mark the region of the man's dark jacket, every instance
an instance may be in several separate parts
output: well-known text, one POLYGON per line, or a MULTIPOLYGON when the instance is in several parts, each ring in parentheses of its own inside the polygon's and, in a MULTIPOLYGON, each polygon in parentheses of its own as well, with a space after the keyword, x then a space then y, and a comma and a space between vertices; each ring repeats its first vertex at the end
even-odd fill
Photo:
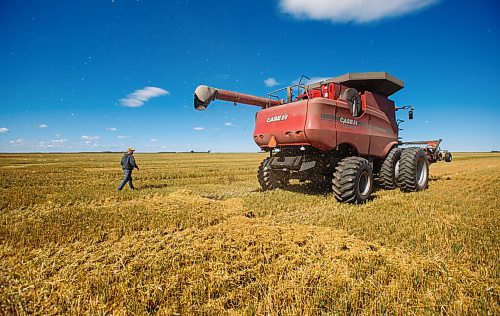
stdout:
POLYGON ((122 169, 127 170, 133 170, 133 168, 138 168, 138 167, 132 154, 124 154, 124 155, 121 160, 121 163, 122 169))

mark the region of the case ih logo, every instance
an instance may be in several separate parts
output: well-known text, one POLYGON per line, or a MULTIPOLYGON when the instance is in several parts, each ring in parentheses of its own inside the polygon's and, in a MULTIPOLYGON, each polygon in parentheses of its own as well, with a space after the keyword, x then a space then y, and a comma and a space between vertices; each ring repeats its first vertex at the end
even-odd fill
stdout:
POLYGON ((287 120, 288 116, 288 114, 282 114, 284 115, 279 115, 271 117, 268 117, 266 120, 267 124, 268 123, 274 122, 287 120))
POLYGON ((360 123, 356 120, 350 119, 342 117, 340 117, 339 120, 342 124, 351 125, 357 126, 360 123))

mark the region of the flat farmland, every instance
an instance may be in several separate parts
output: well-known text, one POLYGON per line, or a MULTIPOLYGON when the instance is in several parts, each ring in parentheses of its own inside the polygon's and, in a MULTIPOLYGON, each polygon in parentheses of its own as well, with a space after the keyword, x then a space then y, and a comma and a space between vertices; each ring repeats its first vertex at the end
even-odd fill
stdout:
POLYGON ((0 312, 6 314, 226 315, 359 315, 385 314, 412 315, 500 315, 500 154, 478 153, 456 153, 452 163, 440 162, 431 166, 429 189, 423 192, 404 194, 397 190, 375 192, 373 200, 361 206, 339 204, 330 193, 319 192, 307 184, 292 183, 288 189, 262 192, 256 178, 256 171, 265 154, 135 154, 141 170, 134 172, 134 184, 140 190, 115 192, 121 179, 120 154, 0 154, 0 312))

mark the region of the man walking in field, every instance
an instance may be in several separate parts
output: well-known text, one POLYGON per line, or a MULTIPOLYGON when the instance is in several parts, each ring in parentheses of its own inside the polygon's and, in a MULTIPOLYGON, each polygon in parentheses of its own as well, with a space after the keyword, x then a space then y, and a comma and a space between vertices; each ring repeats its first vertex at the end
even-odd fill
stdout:
POLYGON ((124 177, 119 187, 118 186, 118 191, 121 191, 124 186, 128 181, 130 189, 135 190, 135 187, 133 186, 132 179, 132 172, 135 167, 138 171, 140 167, 136 164, 135 159, 133 156, 133 154, 135 150, 134 148, 128 148, 128 150, 126 154, 122 157, 121 162, 122 170, 123 168, 124 177))

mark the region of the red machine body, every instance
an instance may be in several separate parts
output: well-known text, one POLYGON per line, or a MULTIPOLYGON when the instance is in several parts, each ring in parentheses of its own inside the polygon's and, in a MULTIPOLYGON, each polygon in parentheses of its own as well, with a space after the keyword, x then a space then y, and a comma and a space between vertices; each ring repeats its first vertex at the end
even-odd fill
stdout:
POLYGON ((384 157, 390 149, 398 143, 398 129, 394 113, 395 109, 394 102, 381 95, 366 91, 361 94, 362 114, 355 118, 350 111, 347 101, 338 99, 338 94, 320 94, 315 92, 340 90, 345 87, 332 83, 321 86, 321 90, 311 90, 306 98, 298 101, 264 109, 257 113, 253 138, 257 145, 265 150, 271 148, 296 145, 301 146, 310 146, 325 151, 332 150, 342 144, 347 144, 356 149, 359 155, 372 155, 378 157, 384 157))

